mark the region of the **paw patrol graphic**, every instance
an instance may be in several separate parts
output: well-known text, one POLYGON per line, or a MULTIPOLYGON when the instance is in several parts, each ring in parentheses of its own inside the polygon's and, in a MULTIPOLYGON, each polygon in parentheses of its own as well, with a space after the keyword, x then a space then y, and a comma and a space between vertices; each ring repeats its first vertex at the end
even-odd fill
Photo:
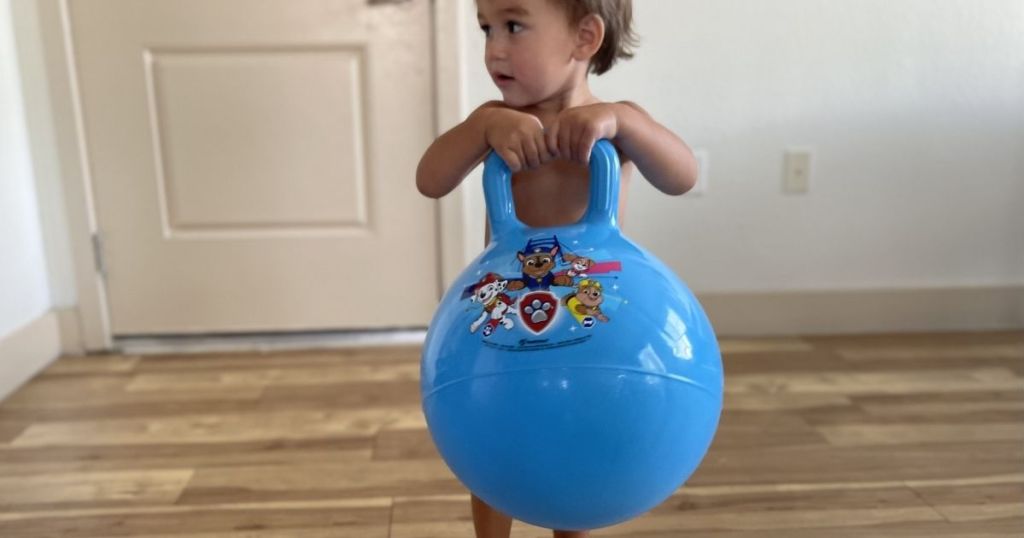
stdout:
POLYGON ((584 244, 571 238, 563 245, 555 235, 539 235, 528 238, 524 247, 513 255, 485 258, 485 269, 477 274, 478 281, 466 284, 461 291, 462 298, 467 299, 466 322, 472 333, 482 333, 482 345, 515 351, 526 351, 574 346, 599 335, 605 326, 614 327, 610 321, 628 301, 619 285, 622 264, 603 248, 584 244), (521 318, 515 322, 513 316, 521 318))
MULTIPOLYGON (((562 253, 564 260, 570 265, 568 269, 556 271, 555 276, 567 276, 571 279, 576 277, 585 278, 592 278, 597 274, 603 275, 622 271, 621 264, 619 261, 598 261, 591 257, 580 256, 566 251, 562 253)), ((590 256, 596 256, 594 253, 590 256)))
POLYGON ((568 275, 557 275, 553 274, 560 248, 557 238, 553 236, 549 238, 530 239, 524 249, 516 255, 522 266, 522 278, 509 281, 508 290, 515 291, 525 288, 531 290, 546 290, 553 286, 559 286, 568 287, 573 285, 573 278, 568 275))
POLYGON ((483 332, 483 337, 489 337, 499 325, 510 331, 514 326, 513 322, 508 316, 516 314, 513 309, 514 301, 504 292, 509 282, 494 273, 487 273, 475 286, 471 301, 483 305, 484 310, 479 317, 470 325, 470 332, 475 333, 480 326, 486 322, 483 332))
POLYGON ((585 328, 592 328, 597 321, 608 322, 609 318, 601 311, 601 305, 604 299, 603 294, 603 287, 601 283, 595 280, 586 279, 579 282, 576 292, 564 297, 565 304, 576 321, 585 328))
POLYGON ((519 311, 525 327, 535 334, 539 334, 547 329, 553 322, 558 312, 558 301, 556 296, 546 291, 529 292, 521 298, 519 305, 519 311))
POLYGON ((587 272, 595 263, 592 259, 572 254, 567 252, 568 253, 564 253, 564 259, 571 264, 569 270, 565 273, 571 277, 576 277, 585 278, 588 276, 587 272))

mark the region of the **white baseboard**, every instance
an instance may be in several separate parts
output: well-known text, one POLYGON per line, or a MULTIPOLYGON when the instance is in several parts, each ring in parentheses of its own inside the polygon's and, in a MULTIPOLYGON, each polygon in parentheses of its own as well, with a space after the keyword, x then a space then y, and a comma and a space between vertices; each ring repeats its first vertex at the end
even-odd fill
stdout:
POLYGON ((64 308, 56 309, 55 312, 58 318, 62 355, 82 355, 86 354, 80 328, 79 311, 77 307, 64 308))
POLYGON ((761 293, 707 293, 698 296, 719 336, 759 336, 870 333, 1005 330, 1024 330, 1024 286, 998 286, 994 287, 976 287, 917 289, 798 291, 761 293))
POLYGON ((288 333, 258 333, 243 335, 216 335, 133 337, 116 337, 114 341, 117 352, 130 355, 176 354, 231 352, 243 352, 264 353, 280 351, 322 349, 340 349, 358 347, 421 345, 425 341, 426 330, 397 330, 384 330, 336 332, 288 333))
POLYGON ((61 333, 58 315, 55 311, 51 311, 8 335, 0 337, 0 401, 5 398, 60 356, 61 352, 61 333))
MULTIPOLYGON (((719 336, 732 337, 911 332, 1024 330, 1024 285, 1004 286, 919 289, 850 290, 706 293, 698 295, 719 336)), ((383 345, 413 345, 422 343, 425 332, 403 330, 360 333, 258 334, 239 336, 204 336, 128 337, 116 338, 114 351, 129 354, 200 353, 239 351, 275 351, 301 349, 383 345)), ((38 371, 57 355, 50 346, 57 346, 61 354, 82 354, 82 346, 76 308, 67 308, 49 313, 21 331, 0 341, 0 397, 38 371), (4 360, 9 356, 23 356, 21 361, 4 360)))

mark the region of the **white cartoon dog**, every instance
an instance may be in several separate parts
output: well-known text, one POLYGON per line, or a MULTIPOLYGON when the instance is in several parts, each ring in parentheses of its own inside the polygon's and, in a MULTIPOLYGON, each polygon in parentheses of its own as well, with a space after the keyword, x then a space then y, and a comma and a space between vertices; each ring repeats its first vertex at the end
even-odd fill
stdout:
POLYGON ((471 324, 470 331, 475 333, 486 320, 486 326, 483 331, 483 336, 489 337, 499 325, 508 330, 513 328, 514 323, 508 316, 514 315, 514 300, 504 293, 508 284, 507 280, 494 273, 487 273, 476 286, 471 301, 483 305, 484 310, 478 319, 471 324))

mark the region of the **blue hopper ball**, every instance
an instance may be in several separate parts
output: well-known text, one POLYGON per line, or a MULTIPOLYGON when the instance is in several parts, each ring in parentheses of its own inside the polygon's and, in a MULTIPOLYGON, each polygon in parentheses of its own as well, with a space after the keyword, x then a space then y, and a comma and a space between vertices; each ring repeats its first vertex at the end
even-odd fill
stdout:
POLYGON ((603 139, 594 146, 590 165, 591 189, 588 211, 577 224, 548 228, 529 228, 517 219, 511 191, 511 175, 505 163, 493 152, 485 162, 484 186, 493 239, 480 256, 465 269, 445 295, 429 328, 421 363, 422 407, 434 444, 453 473, 473 493, 499 511, 530 524, 560 530, 596 529, 629 520, 659 505, 688 479, 702 460, 716 431, 722 405, 723 373, 716 336, 700 304, 686 286, 658 259, 622 235, 617 225, 620 159, 611 143, 603 139))

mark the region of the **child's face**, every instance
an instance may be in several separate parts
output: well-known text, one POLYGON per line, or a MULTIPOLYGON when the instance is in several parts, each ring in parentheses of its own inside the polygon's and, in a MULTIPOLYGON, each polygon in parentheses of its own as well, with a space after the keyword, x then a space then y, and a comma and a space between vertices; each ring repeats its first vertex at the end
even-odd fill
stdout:
POLYGON ((479 22, 486 39, 485 64, 491 77, 502 93, 505 102, 510 106, 519 107, 531 105, 548 98, 567 87, 571 80, 575 63, 572 56, 576 40, 566 13, 548 0, 477 0, 479 22))

